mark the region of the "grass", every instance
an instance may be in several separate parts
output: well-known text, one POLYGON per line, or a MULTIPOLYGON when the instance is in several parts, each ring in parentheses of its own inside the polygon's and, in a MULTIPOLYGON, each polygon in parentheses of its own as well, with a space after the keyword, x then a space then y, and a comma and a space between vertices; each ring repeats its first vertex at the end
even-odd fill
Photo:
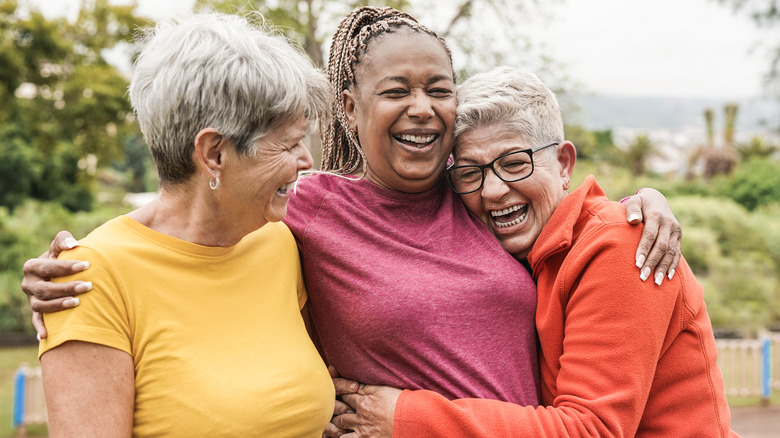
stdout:
MULTIPOLYGON (((16 431, 13 427, 12 418, 14 379, 17 369, 22 363, 26 363, 30 366, 38 366, 39 362, 37 358, 37 346, 31 346, 27 347, 0 348, 0 437, 15 437, 16 431)), ((30 426, 27 431, 28 436, 47 436, 48 432, 46 426, 30 426)))

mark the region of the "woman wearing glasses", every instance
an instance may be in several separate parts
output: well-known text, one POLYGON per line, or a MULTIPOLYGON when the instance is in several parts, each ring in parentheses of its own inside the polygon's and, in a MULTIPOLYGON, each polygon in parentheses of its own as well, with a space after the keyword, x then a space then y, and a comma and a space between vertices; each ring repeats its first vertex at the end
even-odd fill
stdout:
MULTIPOLYGON (((430 437, 564 437, 568 436, 717 437, 736 436, 729 428, 730 414, 724 393, 723 380, 716 362, 717 349, 703 297, 703 290, 683 258, 674 277, 657 288, 631 275, 634 267, 623 260, 632 253, 642 231, 625 224, 625 207, 609 200, 591 175, 582 186, 567 194, 577 153, 573 144, 563 138, 563 123, 554 94, 534 75, 504 68, 472 77, 460 87, 456 128, 455 165, 447 171, 452 188, 460 194, 468 209, 484 223, 515 258, 528 261, 538 285, 536 320, 539 338, 540 407, 532 407, 485 399, 449 400, 431 391, 414 391, 368 386, 342 397, 355 411, 332 420, 339 428, 355 430, 357 436, 430 437)), ((337 381, 337 393, 346 383, 337 381)))

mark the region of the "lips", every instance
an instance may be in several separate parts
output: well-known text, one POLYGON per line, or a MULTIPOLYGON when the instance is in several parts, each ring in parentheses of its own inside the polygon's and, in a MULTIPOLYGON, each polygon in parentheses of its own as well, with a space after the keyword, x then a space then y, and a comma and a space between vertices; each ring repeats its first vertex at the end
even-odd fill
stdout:
POLYGON ((518 224, 522 222, 526 219, 528 211, 528 204, 517 204, 501 210, 489 211, 494 225, 498 228, 507 228, 518 224))

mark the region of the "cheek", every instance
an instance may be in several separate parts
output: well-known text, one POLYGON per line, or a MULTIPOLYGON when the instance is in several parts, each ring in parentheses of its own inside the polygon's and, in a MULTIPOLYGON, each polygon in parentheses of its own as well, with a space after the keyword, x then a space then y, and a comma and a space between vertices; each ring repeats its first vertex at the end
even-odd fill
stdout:
POLYGON ((478 217, 481 221, 487 225, 487 218, 484 210, 482 204, 482 198, 479 194, 479 192, 471 193, 472 194, 461 195, 462 200, 468 210, 473 214, 478 217))

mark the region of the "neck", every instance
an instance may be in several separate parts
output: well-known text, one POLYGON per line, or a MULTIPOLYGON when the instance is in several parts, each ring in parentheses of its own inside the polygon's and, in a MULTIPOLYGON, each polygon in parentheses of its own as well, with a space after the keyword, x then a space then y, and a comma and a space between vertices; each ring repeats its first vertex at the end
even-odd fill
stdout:
POLYGON ((228 209, 222 208, 219 202, 219 194, 209 189, 207 184, 197 184, 184 183, 171 188, 161 188, 158 199, 128 214, 130 218, 156 231, 181 240, 205 246, 216 247, 227 247, 235 245, 247 234, 254 230, 243 230, 236 226, 235 216, 230 214, 228 209))

